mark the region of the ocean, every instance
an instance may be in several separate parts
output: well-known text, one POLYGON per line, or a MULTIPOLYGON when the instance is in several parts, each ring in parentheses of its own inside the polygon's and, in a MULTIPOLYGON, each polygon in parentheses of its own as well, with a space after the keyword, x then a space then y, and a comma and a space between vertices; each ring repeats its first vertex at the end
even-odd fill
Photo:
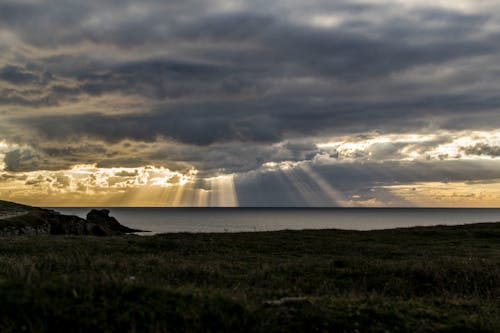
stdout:
MULTIPOLYGON (((112 215, 122 224, 133 228, 151 231, 147 234, 175 232, 250 232, 259 231, 315 229, 331 229, 372 230, 420 226, 443 225, 456 225, 483 222, 500 222, 500 209, 440 208, 129 208, 117 207, 109 209, 112 215)), ((85 217, 92 207, 85 208, 79 207, 47 207, 64 214, 74 215, 85 217)))

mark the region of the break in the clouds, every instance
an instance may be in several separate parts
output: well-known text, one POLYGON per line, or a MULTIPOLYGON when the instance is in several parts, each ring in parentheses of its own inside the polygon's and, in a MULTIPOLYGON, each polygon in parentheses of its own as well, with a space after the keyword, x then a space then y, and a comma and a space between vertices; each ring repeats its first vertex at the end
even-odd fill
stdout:
POLYGON ((45 205, 110 203, 116 205, 381 206, 439 205, 446 206, 497 206, 500 202, 500 96, 500 6, 497 1, 398 1, 394 0, 288 1, 118 1, 0 0, 0 198, 45 205))

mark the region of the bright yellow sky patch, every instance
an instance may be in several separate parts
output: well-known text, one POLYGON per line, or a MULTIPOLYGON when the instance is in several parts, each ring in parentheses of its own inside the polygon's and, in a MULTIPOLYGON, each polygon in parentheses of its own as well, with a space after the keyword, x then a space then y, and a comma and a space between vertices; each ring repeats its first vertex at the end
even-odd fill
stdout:
POLYGON ((69 170, 55 171, 36 171, 20 173, 6 173, 0 174, 0 199, 14 201, 37 206, 161 206, 216 206, 229 207, 238 205, 233 175, 226 175, 205 179, 206 188, 195 187, 197 171, 192 169, 182 173, 161 167, 147 166, 135 168, 98 168, 93 165, 78 165, 69 170))
POLYGON ((489 183, 476 183, 452 182, 448 183, 436 182, 429 182, 413 184, 386 186, 393 194, 403 197, 416 207, 471 207, 484 208, 489 207, 494 208, 498 208, 500 203, 500 179, 495 182, 489 183))

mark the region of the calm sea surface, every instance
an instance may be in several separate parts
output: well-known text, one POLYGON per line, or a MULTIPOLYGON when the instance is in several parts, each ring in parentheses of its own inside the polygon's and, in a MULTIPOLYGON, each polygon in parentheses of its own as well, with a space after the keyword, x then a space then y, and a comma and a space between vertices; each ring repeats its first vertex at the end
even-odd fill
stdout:
MULTIPOLYGON (((500 209, 421 209, 349 208, 308 208, 304 209, 298 208, 110 208, 111 214, 121 223, 127 226, 156 233, 177 232, 224 232, 265 231, 289 229, 324 229, 329 228, 363 230, 368 230, 418 226, 443 225, 453 225, 483 222, 500 222, 500 209)), ((65 208, 51 208, 64 214, 75 215, 85 217, 90 208, 65 208)))

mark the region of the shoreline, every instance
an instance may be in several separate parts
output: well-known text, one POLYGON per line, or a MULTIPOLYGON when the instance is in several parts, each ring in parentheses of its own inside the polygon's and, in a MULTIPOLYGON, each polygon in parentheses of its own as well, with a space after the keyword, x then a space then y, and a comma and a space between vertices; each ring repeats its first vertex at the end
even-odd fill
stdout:
POLYGON ((350 232, 368 233, 373 232, 396 231, 404 230, 409 231, 413 230, 418 231, 421 229, 444 228, 451 228, 473 226, 489 226, 500 225, 500 221, 490 221, 486 222, 475 222, 460 224, 442 224, 418 226, 399 227, 380 229, 363 230, 347 229, 334 228, 316 229, 310 229, 306 228, 302 229, 291 229, 269 230, 241 231, 225 231, 221 232, 201 231, 184 231, 162 232, 154 232, 148 231, 129 233, 132 235, 143 236, 147 236, 179 234, 199 234, 208 235, 231 234, 235 235, 240 234, 278 233, 281 232, 308 232, 312 231, 323 232, 334 232, 336 231, 341 232, 345 231, 350 232), (144 232, 144 235, 140 234, 144 232))
MULTIPOLYGON (((293 209, 265 209, 193 208, 110 208, 110 215, 115 217, 120 223, 133 228, 149 230, 155 233, 180 232, 223 232, 256 232, 291 229, 295 230, 308 229, 376 230, 429 225, 457 225, 500 221, 500 209, 430 209, 414 209, 293 209)), ((62 208, 58 211, 68 214, 84 217, 88 208, 62 208)))

